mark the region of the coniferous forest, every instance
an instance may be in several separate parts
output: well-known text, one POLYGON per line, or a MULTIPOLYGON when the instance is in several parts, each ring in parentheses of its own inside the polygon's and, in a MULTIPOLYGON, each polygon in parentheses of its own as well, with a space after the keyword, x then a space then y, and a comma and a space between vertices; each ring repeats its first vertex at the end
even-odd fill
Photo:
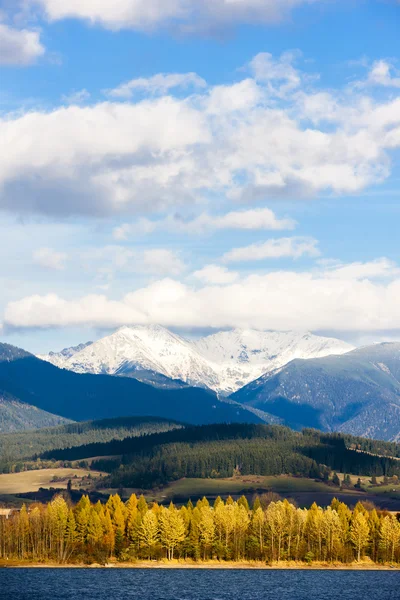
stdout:
POLYGON ((400 523, 395 515, 381 512, 358 503, 353 511, 335 498, 325 510, 313 503, 310 509, 301 509, 286 500, 275 501, 267 496, 256 497, 250 508, 245 496, 234 502, 230 497, 225 502, 218 497, 211 506, 205 497, 194 506, 191 502, 179 508, 171 503, 168 507, 147 503, 144 497, 131 496, 125 504, 118 495, 111 495, 106 504, 92 504, 86 495, 74 506, 63 495, 57 495, 48 505, 37 504, 14 513, 8 518, 0 517, 0 560, 91 564, 95 563, 106 564, 110 559, 119 561, 189 559, 196 561, 216 559, 220 561, 261 561, 271 563, 276 561, 331 562, 349 563, 367 559, 379 563, 394 563, 400 561, 400 523))
MULTIPOLYGON (((325 479, 332 471, 372 476, 400 476, 400 461, 386 455, 376 455, 359 447, 358 438, 336 434, 327 434, 308 428, 299 433, 283 426, 250 424, 220 424, 194 427, 184 427, 160 433, 111 441, 106 443, 97 443, 46 452, 41 455, 41 460, 68 461, 82 461, 91 457, 102 457, 92 463, 92 468, 109 472, 108 488, 130 487, 148 489, 185 477, 197 478, 212 477, 230 477, 236 469, 243 475, 278 475, 282 474, 325 479)), ((397 443, 393 450, 398 453, 397 443)), ((369 448, 375 449, 371 441, 369 448)))

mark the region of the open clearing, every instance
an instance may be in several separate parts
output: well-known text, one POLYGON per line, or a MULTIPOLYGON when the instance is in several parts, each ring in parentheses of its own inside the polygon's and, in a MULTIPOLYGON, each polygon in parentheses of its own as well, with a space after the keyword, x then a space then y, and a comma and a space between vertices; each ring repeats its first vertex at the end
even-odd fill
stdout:
POLYGON ((48 469, 27 471, 18 473, 4 474, 0 474, 0 495, 25 493, 38 491, 41 488, 51 488, 66 489, 69 480, 71 480, 73 488, 78 488, 83 478, 89 475, 93 478, 103 475, 98 472, 82 469, 60 468, 54 469, 48 469))
MULTIPOLYGON (((389 486, 391 493, 385 493, 386 488, 375 487, 358 490, 341 490, 331 485, 305 478, 298 478, 282 475, 284 476, 245 476, 223 479, 182 479, 172 483, 162 489, 145 495, 150 499, 165 503, 171 500, 178 502, 183 502, 190 498, 194 500, 205 496, 211 500, 220 494, 223 498, 230 494, 234 497, 244 494, 250 500, 255 493, 259 494, 271 491, 276 493, 283 497, 290 498, 296 501, 300 507, 309 507, 314 501, 321 506, 328 506, 334 497, 353 507, 359 500, 372 502, 379 508, 395 511, 400 511, 400 492, 393 492, 394 486, 389 486)), ((352 477, 355 484, 358 477, 352 477)))
POLYGON ((171 497, 194 495, 192 496, 215 496, 221 494, 238 494, 242 492, 255 492, 259 490, 271 491, 279 493, 306 492, 321 492, 331 488, 320 482, 304 478, 296 478, 284 476, 245 476, 225 479, 182 479, 172 483, 160 492, 160 497, 172 498, 171 497))

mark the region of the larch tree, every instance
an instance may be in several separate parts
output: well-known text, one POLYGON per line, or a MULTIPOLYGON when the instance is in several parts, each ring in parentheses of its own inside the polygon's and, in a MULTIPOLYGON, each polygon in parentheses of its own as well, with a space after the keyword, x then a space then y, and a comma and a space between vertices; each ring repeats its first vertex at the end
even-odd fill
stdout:
POLYGON ((361 554, 365 548, 368 544, 369 540, 369 535, 370 531, 367 519, 361 511, 356 514, 352 520, 350 530, 350 538, 355 548, 357 555, 357 560, 360 561, 361 559, 361 554))
POLYGON ((168 559, 171 560, 174 558, 174 552, 176 548, 185 538, 185 524, 180 513, 172 503, 171 503, 168 509, 167 508, 163 508, 160 514, 159 520, 160 526, 160 540, 163 547, 166 548, 168 559))
POLYGON ((398 547, 400 542, 400 524, 395 515, 389 515, 384 518, 381 525, 381 545, 384 550, 386 560, 394 561, 396 547, 398 547))
POLYGON ((153 551, 159 540, 159 531, 158 520, 156 515, 154 511, 150 510, 144 514, 138 533, 140 546, 146 549, 149 560, 152 556, 153 551))

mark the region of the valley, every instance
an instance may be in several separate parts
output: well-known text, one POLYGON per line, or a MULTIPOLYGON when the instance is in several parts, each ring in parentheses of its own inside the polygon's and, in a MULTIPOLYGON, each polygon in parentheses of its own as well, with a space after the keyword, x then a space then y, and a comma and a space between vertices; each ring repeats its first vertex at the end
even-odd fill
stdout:
POLYGON ((328 435, 312 430, 305 430, 301 433, 279 426, 231 424, 194 427, 161 420, 127 418, 64 426, 40 431, 0 435, 0 453, 6 447, 19 457, 3 462, 0 478, 0 502, 18 505, 36 500, 49 501, 58 490, 65 490, 71 478, 70 492, 75 503, 84 492, 97 501, 117 492, 124 498, 133 494, 144 494, 148 501, 185 503, 190 499, 196 501, 204 496, 210 499, 246 496, 250 502, 255 495, 293 499, 300 506, 309 507, 314 502, 326 507, 335 497, 351 507, 359 501, 369 502, 382 509, 400 512, 400 445, 338 434, 328 435), (56 434, 63 449, 54 449, 56 434))

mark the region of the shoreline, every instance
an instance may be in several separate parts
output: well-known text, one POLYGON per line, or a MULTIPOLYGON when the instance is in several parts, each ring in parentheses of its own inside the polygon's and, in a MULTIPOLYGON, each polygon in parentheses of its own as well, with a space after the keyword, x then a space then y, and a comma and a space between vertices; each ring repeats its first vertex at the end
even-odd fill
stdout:
POLYGON ((385 570, 389 571, 400 570, 400 564, 378 564, 367 562, 345 564, 339 563, 325 563, 321 562, 310 564, 292 561, 286 563, 282 561, 269 564, 254 561, 232 562, 227 562, 211 561, 199 563, 179 560, 169 562, 143 561, 139 561, 131 563, 121 563, 113 562, 103 565, 96 563, 90 565, 80 564, 36 563, 13 561, 6 561, 2 560, 0 563, 0 569, 4 568, 41 569, 106 569, 110 568, 115 569, 179 569, 202 570, 212 569, 217 570, 307 570, 311 571, 326 570, 378 571, 385 570))

